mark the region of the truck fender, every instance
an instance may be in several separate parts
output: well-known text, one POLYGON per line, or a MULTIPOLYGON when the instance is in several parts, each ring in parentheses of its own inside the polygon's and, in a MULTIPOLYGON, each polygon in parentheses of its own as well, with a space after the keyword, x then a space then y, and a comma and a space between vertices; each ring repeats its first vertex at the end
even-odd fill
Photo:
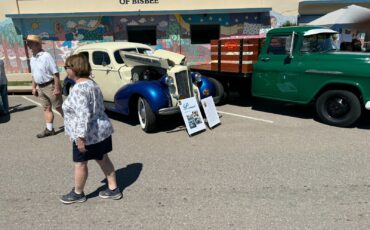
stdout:
POLYGON ((351 92, 355 94, 360 100, 364 98, 362 98, 363 92, 362 94, 363 90, 360 84, 353 82, 342 81, 338 82, 338 81, 333 82, 329 81, 322 85, 313 95, 313 101, 317 100, 318 97, 323 93, 329 90, 346 90, 351 92))
POLYGON ((115 107, 117 111, 123 114, 128 115, 137 111, 129 111, 133 108, 129 105, 136 105, 138 97, 142 97, 146 99, 150 106, 152 110, 155 114, 158 114, 159 109, 164 108, 171 107, 171 102, 169 92, 167 87, 159 81, 140 81, 128 84, 120 88, 117 92, 114 98, 115 107))

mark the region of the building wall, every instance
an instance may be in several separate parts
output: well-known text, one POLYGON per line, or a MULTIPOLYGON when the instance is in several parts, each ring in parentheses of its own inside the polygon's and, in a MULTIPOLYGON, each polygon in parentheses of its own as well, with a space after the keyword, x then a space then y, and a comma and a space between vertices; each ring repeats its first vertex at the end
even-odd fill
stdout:
MULTIPOLYGON (((210 44, 192 45, 190 38, 190 24, 220 24, 220 36, 224 37, 236 35, 245 35, 258 34, 261 29, 280 26, 287 21, 295 22, 296 16, 286 15, 276 11, 260 13, 227 13, 227 9, 224 13, 191 14, 149 15, 114 16, 64 17, 46 16, 42 17, 28 16, 28 18, 12 20, 8 18, 0 21, 0 58, 5 60, 6 72, 11 73, 19 73, 28 72, 27 59, 23 38, 29 34, 37 34, 43 37, 45 41, 43 47, 54 56, 61 71, 63 71, 64 60, 69 56, 74 49, 87 43, 120 40, 127 40, 126 26, 133 25, 157 25, 157 45, 153 48, 161 48, 185 54, 190 64, 206 63, 210 61, 210 44)), ((36 0, 32 1, 19 1, 20 13, 62 13, 68 11, 78 12, 80 10, 95 10, 108 11, 107 5, 99 5, 103 1, 89 1, 88 5, 81 8, 82 4, 71 4, 72 0, 58 1, 58 4, 50 4, 51 0, 36 0), (66 7, 68 4, 76 6, 76 8, 66 7)), ((254 6, 267 7, 272 1, 244 1, 237 1, 233 7, 248 7, 254 2, 254 6)), ((2 0, 0 4, 8 3, 6 12, 0 10, 0 14, 14 14, 18 11, 15 2, 10 0, 2 0)), ((177 1, 158 0, 162 3, 168 3, 165 9, 173 9, 173 1, 180 4, 178 8, 185 9, 192 4, 181 4, 177 1)), ((212 0, 210 6, 217 8, 222 1, 212 0)), ((198 8, 205 7, 204 1, 191 1, 203 4, 197 5, 198 8)), ((132 4, 126 4, 125 10, 131 10, 132 4)), ((295 10, 284 10, 291 13, 295 10)), ((85 0, 81 0, 77 2, 86 2, 85 0)), ((117 5, 114 6, 117 11, 117 5)))
MULTIPOLYGON (((270 7, 269 4, 272 1, 260 0, 232 0, 229 4, 225 4, 225 0, 185 0, 187 1, 179 0, 152 0, 139 4, 139 2, 144 0, 108 0, 104 1, 100 0, 65 0, 61 1, 53 0, 14 0, 11 2, 18 2, 19 8, 21 14, 33 14, 37 13, 42 14, 59 13, 82 12, 136 12, 138 13, 148 11, 154 11, 166 13, 165 11, 177 10, 181 11, 210 9, 215 10, 225 10, 224 13, 228 11, 224 9, 233 9, 248 8, 252 9, 257 8, 263 8, 270 7)), ((12 11, 8 11, 8 14, 16 14, 16 8, 12 11)))

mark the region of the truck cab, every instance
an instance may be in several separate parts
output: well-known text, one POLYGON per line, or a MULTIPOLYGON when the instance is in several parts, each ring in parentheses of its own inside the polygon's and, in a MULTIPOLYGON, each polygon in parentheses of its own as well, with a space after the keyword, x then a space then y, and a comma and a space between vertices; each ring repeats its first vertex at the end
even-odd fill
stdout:
POLYGON ((370 55, 366 53, 341 52, 337 51, 337 32, 331 29, 310 26, 290 27, 274 29, 267 34, 266 41, 262 47, 257 62, 253 65, 252 86, 252 96, 303 104, 315 103, 316 111, 320 119, 325 123, 332 125, 346 127, 356 122, 361 115, 363 108, 370 109, 370 55))

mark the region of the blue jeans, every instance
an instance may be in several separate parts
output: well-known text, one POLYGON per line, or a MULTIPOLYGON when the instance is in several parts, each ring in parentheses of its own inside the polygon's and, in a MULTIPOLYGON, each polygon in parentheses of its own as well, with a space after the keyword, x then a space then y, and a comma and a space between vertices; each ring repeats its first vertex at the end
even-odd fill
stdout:
POLYGON ((9 112, 8 95, 7 85, 0 85, 0 95, 2 100, 0 102, 0 110, 2 110, 2 112, 7 113, 9 112))

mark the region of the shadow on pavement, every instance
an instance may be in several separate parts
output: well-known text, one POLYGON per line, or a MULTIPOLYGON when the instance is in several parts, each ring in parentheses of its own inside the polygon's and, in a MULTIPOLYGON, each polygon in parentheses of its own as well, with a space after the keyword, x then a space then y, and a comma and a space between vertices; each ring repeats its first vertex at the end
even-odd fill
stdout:
POLYGON ((17 104, 19 105, 11 106, 9 109, 10 113, 13 113, 20 112, 32 109, 38 106, 34 105, 30 105, 21 107, 23 105, 21 104, 17 104))
MULTIPOLYGON (((125 191, 123 190, 128 187, 132 184, 138 179, 143 167, 144 166, 140 163, 136 163, 128 165, 124 168, 123 168, 116 170, 117 185, 121 191, 125 191)), ((95 191, 91 193, 86 196, 88 199, 91 198, 97 197, 99 194, 99 192, 105 190, 107 187, 107 180, 105 179, 100 182, 104 183, 106 183, 95 190, 95 191)))
MULTIPOLYGON (((304 119, 311 119, 323 125, 327 125, 320 121, 316 113, 315 104, 301 105, 293 103, 279 101, 260 98, 252 97, 241 97, 238 95, 232 95, 228 99, 227 104, 243 107, 251 107, 252 110, 260 111, 270 113, 287 116, 304 119)), ((370 129, 370 111, 364 110, 363 109, 363 113, 359 120, 353 125, 347 128, 370 129)), ((222 105, 217 108, 222 110, 222 105)))
POLYGON ((139 124, 139 121, 133 116, 126 116, 122 114, 109 111, 105 110, 107 111, 105 111, 109 118, 115 120, 122 122, 123 122, 132 126, 135 126, 139 124))
MULTIPOLYGON (((151 134, 163 132, 167 132, 168 133, 182 131, 186 130, 181 114, 173 114, 175 115, 161 116, 157 116, 157 122, 156 128, 151 134)), ((108 111, 106 111, 106 113, 109 117, 110 119, 122 122, 132 126, 138 126, 139 129, 141 129, 138 118, 137 116, 126 116, 121 114, 108 111)))

